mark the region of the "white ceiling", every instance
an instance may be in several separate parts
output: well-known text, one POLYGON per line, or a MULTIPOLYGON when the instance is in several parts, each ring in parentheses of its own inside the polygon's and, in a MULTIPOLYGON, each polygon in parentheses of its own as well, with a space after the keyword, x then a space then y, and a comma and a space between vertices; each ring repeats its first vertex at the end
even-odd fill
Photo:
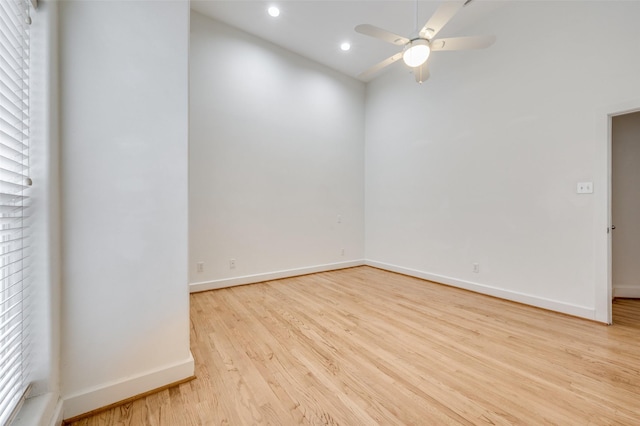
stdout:
MULTIPOLYGON (((384 59, 398 52, 400 48, 388 43, 356 33, 353 28, 359 24, 372 24, 400 35, 411 36, 416 26, 416 2, 403 0, 384 1, 380 0, 279 0, 265 1, 243 0, 192 0, 191 9, 240 29, 348 75, 354 77, 384 59), (282 12, 278 18, 272 18, 267 13, 267 8, 272 5, 278 6, 282 12), (352 48, 347 52, 341 51, 339 45, 345 41, 351 42, 352 48)), ((467 26, 497 11, 508 2, 491 0, 475 0, 457 14, 440 33, 438 37, 473 35, 464 31, 467 26)), ((420 0, 418 4, 418 26, 422 27, 441 2, 420 0)), ((456 52, 452 54, 464 54, 464 52, 456 52)))

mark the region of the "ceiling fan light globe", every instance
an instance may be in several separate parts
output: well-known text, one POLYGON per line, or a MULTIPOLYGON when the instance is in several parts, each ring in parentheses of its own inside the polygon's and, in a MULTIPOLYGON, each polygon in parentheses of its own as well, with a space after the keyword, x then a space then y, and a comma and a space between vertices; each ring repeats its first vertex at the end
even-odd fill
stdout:
POLYGON ((425 40, 415 40, 408 44, 403 53, 403 60, 408 67, 414 68, 420 66, 426 62, 430 54, 431 50, 427 41, 425 40))

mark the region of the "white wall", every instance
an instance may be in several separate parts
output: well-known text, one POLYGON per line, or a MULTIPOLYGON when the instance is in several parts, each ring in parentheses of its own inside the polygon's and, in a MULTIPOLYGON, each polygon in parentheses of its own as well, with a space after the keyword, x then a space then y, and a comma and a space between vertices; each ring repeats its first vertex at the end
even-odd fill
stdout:
POLYGON ((189 349, 189 315, 187 258, 188 218, 188 65, 189 5, 187 1, 64 1, 60 6, 61 153, 63 266, 62 299, 62 389, 65 419, 192 375, 193 363, 189 349))
POLYGON ((640 297, 640 263, 638 259, 640 252, 640 112, 613 117, 612 138, 612 205, 613 223, 616 227, 613 236, 613 283, 614 297, 640 297))
POLYGON ((496 33, 498 42, 489 49, 475 52, 439 52, 431 60, 431 79, 419 87, 400 65, 368 86, 366 125, 366 257, 374 264, 475 290, 606 322, 605 308, 597 309, 596 292, 600 286, 596 254, 607 238, 599 201, 607 184, 606 173, 600 173, 602 158, 595 155, 606 142, 598 131, 606 116, 600 114, 609 105, 640 98, 640 56, 636 54, 640 32, 636 17, 640 15, 640 3, 636 2, 514 2, 489 18, 469 28, 467 34, 496 33), (583 181, 594 181, 595 195, 576 195, 576 183, 583 181), (480 273, 472 273, 472 263, 480 264, 480 273))
POLYGON ((190 117, 190 280, 194 289, 203 289, 256 281, 274 277, 359 264, 363 257, 364 210, 364 84, 266 42, 192 11, 191 28, 190 117), (196 262, 204 262, 204 272, 197 273, 196 262), (236 269, 230 269, 229 260, 236 259, 236 269))

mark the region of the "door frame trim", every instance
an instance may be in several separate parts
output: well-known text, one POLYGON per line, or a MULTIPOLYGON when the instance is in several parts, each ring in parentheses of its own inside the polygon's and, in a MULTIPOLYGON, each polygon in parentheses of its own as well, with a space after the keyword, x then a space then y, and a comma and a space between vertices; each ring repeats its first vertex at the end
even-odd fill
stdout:
POLYGON ((595 320, 609 324, 612 324, 612 252, 611 233, 607 231, 611 225, 612 215, 612 121, 613 117, 636 112, 640 112, 640 99, 635 99, 600 108, 596 113, 596 130, 597 134, 596 159, 596 170, 597 182, 601 182, 602 190, 594 191, 596 208, 594 224, 595 270, 595 320))

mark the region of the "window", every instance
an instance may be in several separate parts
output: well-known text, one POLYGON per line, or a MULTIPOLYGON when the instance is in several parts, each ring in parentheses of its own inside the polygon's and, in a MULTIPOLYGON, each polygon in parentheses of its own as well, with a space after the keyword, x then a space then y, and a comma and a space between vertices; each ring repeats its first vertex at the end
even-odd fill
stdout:
POLYGON ((28 301, 25 296, 29 280, 29 258, 27 254, 29 235, 27 224, 30 179, 29 172, 29 6, 26 0, 1 0, 0 5, 0 424, 6 424, 26 393, 29 383, 28 355, 29 351, 26 328, 28 321, 28 301))

